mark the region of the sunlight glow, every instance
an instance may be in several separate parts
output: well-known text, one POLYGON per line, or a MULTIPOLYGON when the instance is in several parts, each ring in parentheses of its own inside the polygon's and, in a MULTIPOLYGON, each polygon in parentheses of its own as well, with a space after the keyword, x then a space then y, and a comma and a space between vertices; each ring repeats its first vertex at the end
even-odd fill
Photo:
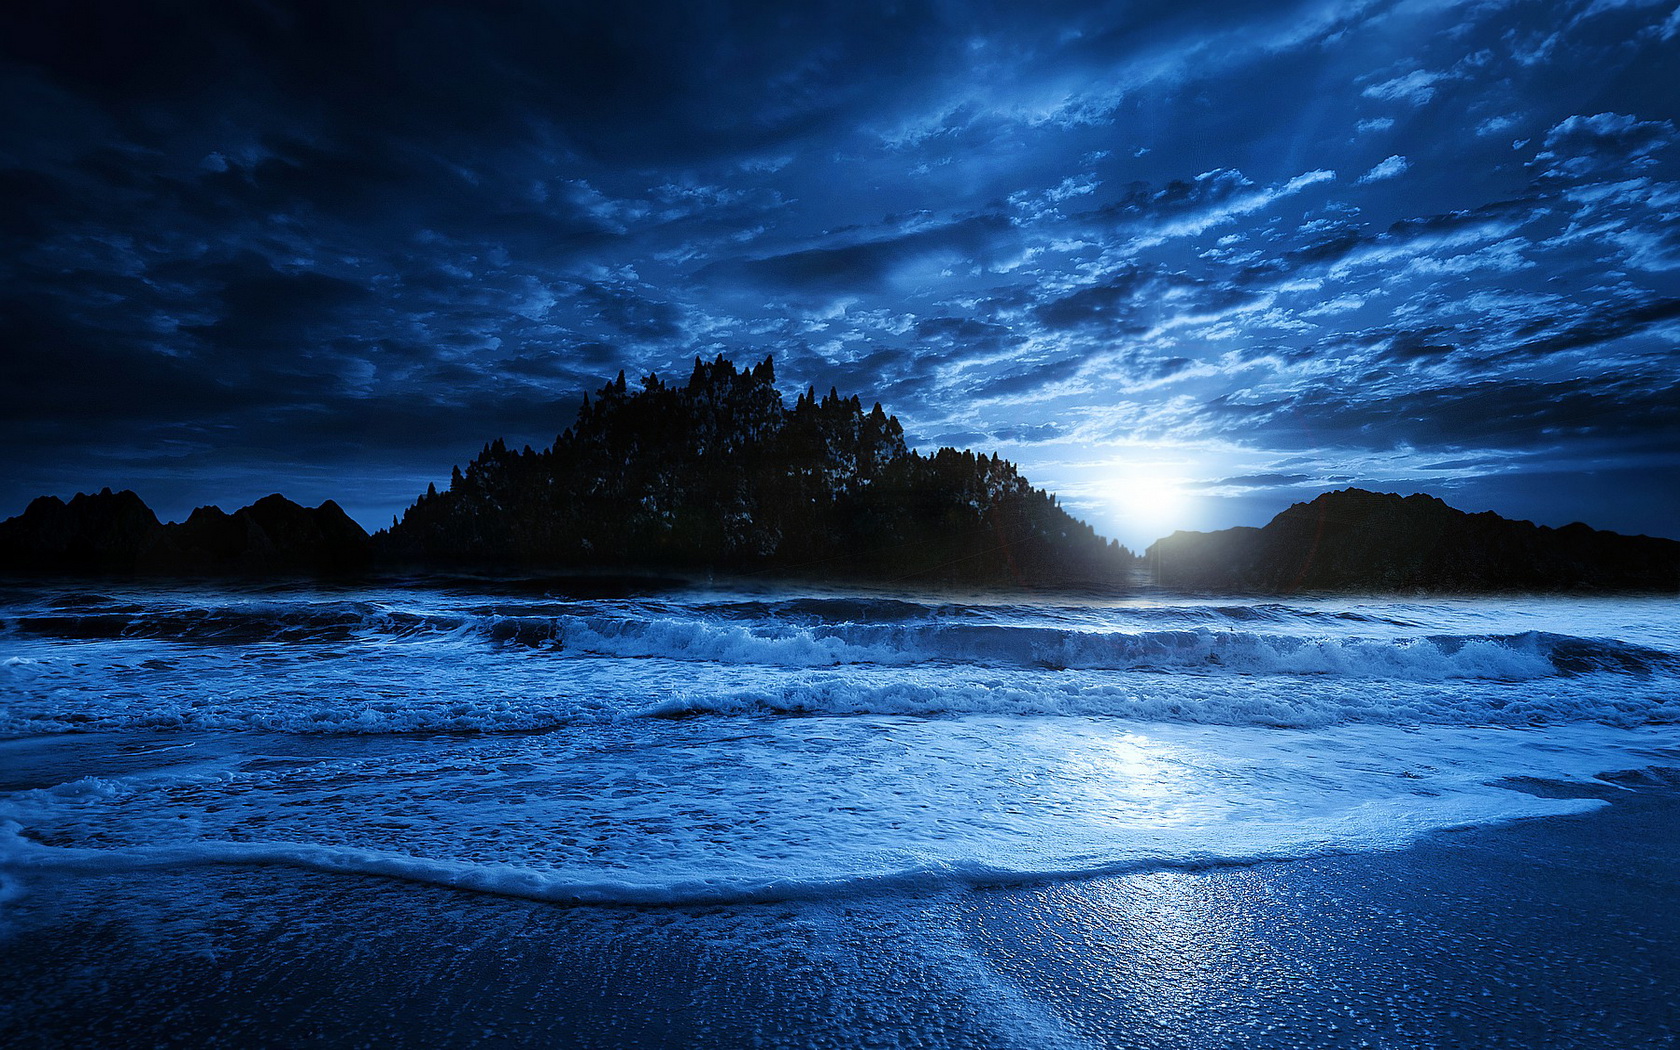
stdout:
POLYGON ((1171 467, 1163 465, 1138 465, 1123 468, 1112 477, 1110 484, 1113 515, 1126 535, 1159 538, 1179 529, 1190 528, 1194 498, 1186 487, 1188 480, 1171 467))

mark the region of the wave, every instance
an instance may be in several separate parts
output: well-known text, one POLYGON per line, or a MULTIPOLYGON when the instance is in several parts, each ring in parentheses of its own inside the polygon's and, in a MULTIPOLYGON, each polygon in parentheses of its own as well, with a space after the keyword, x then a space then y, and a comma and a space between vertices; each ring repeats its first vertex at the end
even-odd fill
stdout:
POLYGON ((101 595, 80 595, 47 601, 44 608, 0 618, 0 626, 28 634, 72 640, 135 638, 226 644, 341 641, 357 634, 403 636, 429 631, 451 631, 474 626, 495 640, 535 641, 559 638, 567 622, 604 617, 632 621, 688 620, 698 623, 780 625, 821 630, 873 625, 906 626, 975 623, 1018 625, 1024 622, 1091 624, 1117 618, 1141 628, 1156 625, 1218 628, 1235 624, 1307 624, 1317 621, 1411 627, 1410 621, 1350 610, 1324 610, 1275 604, 1212 606, 1142 606, 1119 609, 1096 606, 931 604, 903 599, 858 597, 806 597, 775 600, 739 600, 681 604, 643 600, 617 609, 610 603, 575 601, 518 601, 471 605, 448 612, 399 611, 371 601, 260 602, 174 606, 141 605, 101 595))
POLYGON ((1161 688, 1114 681, 917 683, 903 681, 869 684, 836 675, 772 688, 747 688, 727 693, 693 693, 667 697, 629 712, 638 717, 673 719, 712 716, 799 716, 818 717, 891 716, 1089 717, 1118 718, 1135 722, 1307 729, 1346 725, 1426 725, 1525 727, 1591 722, 1620 727, 1680 724, 1680 695, 1669 689, 1607 691, 1592 684, 1561 683, 1562 688, 1538 689, 1522 686, 1463 688, 1450 683, 1430 683, 1403 689, 1348 688, 1332 681, 1306 688, 1254 688, 1251 682, 1215 679, 1161 688))
MULTIPOLYGON (((185 643, 235 645, 241 644, 338 642, 369 633, 405 634, 449 625, 448 619, 385 610, 368 603, 349 602, 306 605, 246 606, 215 606, 168 609, 132 606, 96 610, 27 614, 9 618, 6 626, 20 633, 72 640, 89 641, 137 638, 185 643)), ((455 627, 465 620, 454 618, 455 627)))
POLYGON ((475 644, 543 650, 570 657, 681 661, 784 668, 940 665, 1241 675, 1334 676, 1357 679, 1522 681, 1589 675, 1645 677, 1680 675, 1680 655, 1628 642, 1533 631, 1505 634, 1358 634, 1362 613, 1330 631, 1302 627, 1323 612, 1268 605, 1200 608, 1194 614, 1220 618, 1221 625, 1154 628, 1134 609, 1123 610, 1124 631, 1094 623, 1047 624, 1043 609, 1031 623, 974 622, 974 607, 945 608, 900 601, 804 599, 777 603, 732 603, 728 616, 700 615, 700 609, 604 611, 597 606, 562 604, 492 607, 449 613, 411 612, 359 602, 159 609, 135 606, 14 616, 6 625, 15 632, 69 640, 148 639, 195 645, 328 644, 359 640, 475 644), (1288 630, 1250 629, 1245 625, 1290 620, 1288 630))
POLYGON ((975 605, 959 603, 930 604, 905 599, 858 597, 804 597, 780 600, 722 601, 689 606, 694 611, 725 620, 752 620, 767 619, 813 624, 880 623, 942 619, 1088 620, 1095 614, 1119 615, 1136 623, 1208 624, 1247 623, 1344 622, 1415 626, 1412 621, 1352 610, 1320 609, 1276 603, 1233 605, 1128 605, 1124 606, 1035 604, 1031 605, 1008 604, 975 605))
MULTIPOLYGON (((470 686, 471 675, 399 698, 371 698, 313 690, 206 697, 200 689, 110 702, 73 695, 0 712, 0 737, 97 731, 251 731, 330 736, 539 733, 571 726, 701 718, 1104 718, 1143 723, 1309 729, 1349 725, 1531 727, 1592 723, 1622 728, 1680 725, 1680 693, 1670 680, 1608 682, 1596 676, 1513 682, 1351 682, 1335 677, 1263 680, 1238 676, 1133 675, 1122 672, 1073 672, 1057 675, 1010 669, 948 673, 938 668, 861 674, 851 668, 737 675, 732 670, 675 687, 653 687, 632 678, 592 683, 591 688, 505 694, 470 686)), ((0 675, 39 673, 36 665, 0 666, 0 675)))
POLYGON ((1322 635, 1314 636, 1211 629, 1123 632, 974 624, 846 625, 829 628, 723 625, 683 619, 605 620, 592 618, 545 624, 499 623, 491 629, 508 637, 546 637, 575 653, 623 658, 659 658, 792 667, 877 664, 893 666, 939 663, 986 667, 1221 673, 1248 675, 1311 675, 1437 681, 1457 678, 1511 681, 1599 673, 1645 675, 1680 672, 1680 656, 1628 643, 1535 632, 1506 635, 1434 635, 1392 638, 1322 635))
POLYGON ((615 878, 592 872, 561 871, 503 863, 432 858, 377 849, 303 842, 203 840, 186 843, 122 849, 47 845, 27 838, 18 822, 0 819, 0 870, 36 870, 103 873, 115 870, 177 869, 189 866, 284 866, 323 873, 383 877, 505 897, 576 906, 702 906, 823 900, 874 895, 923 894, 951 889, 1035 884, 1163 871, 1203 871, 1372 850, 1403 848, 1431 830, 1510 821, 1531 816, 1587 812, 1607 803, 1593 798, 1540 798, 1513 793, 1497 813, 1465 810, 1430 824, 1389 828, 1376 838, 1365 834, 1340 843, 1316 833, 1287 838, 1265 848, 1242 850, 1191 849, 1110 857, 1075 857, 1031 867, 1015 867, 962 858, 926 861, 885 870, 793 876, 779 873, 724 874, 650 873, 638 879, 632 869, 615 878))

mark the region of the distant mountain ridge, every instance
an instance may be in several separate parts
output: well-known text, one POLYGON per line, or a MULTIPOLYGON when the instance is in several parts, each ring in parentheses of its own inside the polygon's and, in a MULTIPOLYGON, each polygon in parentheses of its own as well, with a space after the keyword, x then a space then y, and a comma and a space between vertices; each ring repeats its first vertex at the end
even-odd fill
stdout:
POLYGON ((199 574, 344 571, 366 566, 372 554, 371 537, 332 500, 310 509, 274 493, 229 515, 213 505, 196 509, 185 522, 164 524, 135 492, 105 489, 95 494, 77 494, 68 503, 52 495, 33 500, 23 514, 0 523, 0 569, 17 572, 78 572, 199 574))
POLYGON ((1596 530, 1579 522, 1555 529, 1486 512, 1471 514, 1451 507, 1433 496, 1385 493, 1349 488, 1288 507, 1263 528, 1242 527, 1215 532, 1177 532, 1148 547, 1145 559, 1160 586, 1180 590, 1284 594, 1313 591, 1378 593, 1593 592, 1680 592, 1680 541, 1596 530))
MULTIPOLYGON (((332 500, 307 509, 275 493, 231 514, 201 506, 184 522, 164 525, 133 491, 41 497, 0 526, 0 571, 19 573, 343 573, 370 568, 726 572, 793 578, 981 586, 1122 587, 1138 582, 1140 559, 1074 518, 1003 459, 945 447, 928 456, 907 448, 899 420, 852 397, 806 390, 789 408, 775 385, 771 359, 744 370, 722 358, 696 361, 686 384, 668 385, 652 374, 632 388, 621 373, 580 406, 574 422, 541 452, 492 442, 441 491, 431 486, 389 529, 370 536, 332 500)), ((1578 522, 1559 529, 1451 508, 1439 499, 1349 488, 1289 507, 1264 527, 1176 533, 1151 545, 1141 563, 1166 590, 1258 593, 1680 592, 1680 541, 1598 531, 1578 522)))
POLYGON ((1129 582, 1137 563, 1131 551, 1098 536, 1002 459, 944 447, 928 456, 906 448, 901 425, 877 403, 866 412, 859 398, 805 391, 789 408, 776 387, 772 360, 742 370, 721 356, 709 363, 697 358, 686 384, 668 385, 652 374, 632 388, 622 373, 584 401, 573 422, 548 449, 514 451, 496 439, 440 492, 433 485, 389 529, 369 536, 331 500, 311 510, 274 494, 230 515, 206 506, 179 524, 166 525, 131 491, 36 499, 23 514, 0 524, 0 569, 15 572, 183 573, 342 572, 370 567, 762 573, 782 577, 993 586, 1118 586, 1129 582))

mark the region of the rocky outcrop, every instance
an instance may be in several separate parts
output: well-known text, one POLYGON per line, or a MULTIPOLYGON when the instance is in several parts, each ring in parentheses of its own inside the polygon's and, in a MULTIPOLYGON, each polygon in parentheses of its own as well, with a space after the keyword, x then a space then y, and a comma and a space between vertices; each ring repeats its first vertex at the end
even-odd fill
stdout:
POLYGON ((788 407, 776 387, 770 360, 743 371, 723 358, 696 362, 687 382, 670 385, 651 375, 633 386, 621 375, 584 402, 571 426, 546 450, 514 450, 494 441, 443 490, 424 494, 378 542, 390 558, 423 566, 455 565, 760 573, 791 577, 992 586, 1115 586, 1127 581, 1136 561, 1130 552, 1098 536, 997 456, 945 448, 927 456, 907 448, 899 420, 857 398, 809 390, 788 407))
POLYGON ((108 487, 95 494, 77 494, 67 502, 55 496, 43 496, 32 501, 23 514, 0 523, 0 567, 15 571, 124 571, 169 551, 166 528, 149 508, 133 491, 112 492, 108 487))
POLYGON ((182 524, 162 524, 135 492, 105 490, 93 495, 79 494, 67 502, 47 495, 32 502, 22 515, 0 523, 0 569, 18 573, 162 573, 203 574, 348 571, 366 565, 370 555, 370 537, 330 499, 316 508, 306 508, 275 493, 230 515, 213 506, 197 508, 182 524))
POLYGON ((1263 528, 1238 528, 1209 533, 1180 532, 1156 542, 1145 554, 1150 569, 1161 586, 1184 590, 1283 594, 1313 591, 1387 593, 1581 592, 1680 592, 1680 542, 1595 530, 1579 522, 1555 529, 1486 512, 1471 515, 1430 496, 1386 494, 1350 488, 1289 507, 1263 528))

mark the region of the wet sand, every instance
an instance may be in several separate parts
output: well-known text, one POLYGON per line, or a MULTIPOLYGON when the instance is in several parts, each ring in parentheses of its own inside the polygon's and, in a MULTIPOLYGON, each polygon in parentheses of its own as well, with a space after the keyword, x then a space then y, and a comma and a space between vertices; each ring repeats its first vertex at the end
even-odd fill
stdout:
POLYGON ((1494 1047, 1672 1047, 1680 1030, 1680 778, 1644 772, 1589 787, 1531 784, 1525 790, 1594 795, 1611 803, 1591 813, 1434 835, 1405 851, 924 895, 717 908, 567 908, 396 881, 263 868, 207 868, 69 876, 9 875, 0 908, 0 1043, 15 1047, 238 1046, 429 1046, 1494 1047))

